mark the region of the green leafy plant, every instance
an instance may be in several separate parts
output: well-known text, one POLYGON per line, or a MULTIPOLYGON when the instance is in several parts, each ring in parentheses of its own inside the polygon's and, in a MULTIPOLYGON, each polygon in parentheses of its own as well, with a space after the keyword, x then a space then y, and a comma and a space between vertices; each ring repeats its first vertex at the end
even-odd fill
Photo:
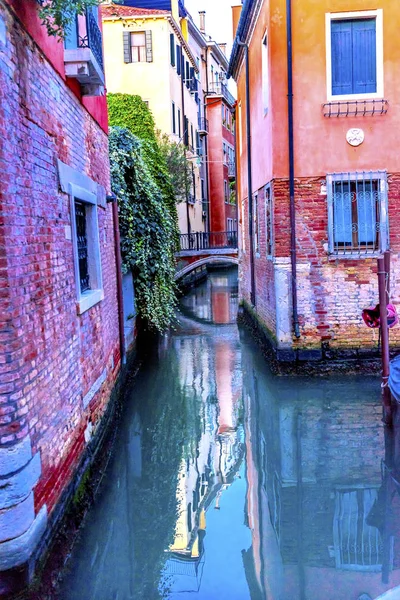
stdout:
MULTIPOLYGON (((108 94, 107 97, 110 125, 126 128, 134 135, 142 141, 142 147, 143 159, 149 170, 151 175, 163 196, 172 217, 177 221, 177 211, 176 206, 177 198, 175 192, 174 187, 165 157, 160 148, 157 137, 154 119, 152 114, 147 105, 140 96, 127 94, 108 94)), ((176 243, 178 239, 178 228, 175 240, 176 243)))
POLYGON ((157 130, 158 141, 158 145, 166 163, 173 187, 177 203, 186 201, 187 197, 190 192, 192 177, 192 167, 190 161, 187 160, 184 145, 172 142, 167 134, 163 134, 157 130))
POLYGON ((104 0, 39 0, 40 7, 39 12, 39 16, 43 23, 46 27, 47 31, 50 36, 56 36, 63 39, 73 23, 77 15, 83 15, 88 8, 99 6, 104 0))
POLYGON ((119 200, 122 257, 125 272, 132 271, 135 281, 136 306, 138 313, 148 324, 150 328, 163 333, 174 320, 176 298, 174 240, 177 235, 177 227, 175 215, 170 209, 169 202, 158 185, 146 161, 148 150, 144 142, 125 128, 111 127, 109 137, 109 142, 112 188, 119 200))

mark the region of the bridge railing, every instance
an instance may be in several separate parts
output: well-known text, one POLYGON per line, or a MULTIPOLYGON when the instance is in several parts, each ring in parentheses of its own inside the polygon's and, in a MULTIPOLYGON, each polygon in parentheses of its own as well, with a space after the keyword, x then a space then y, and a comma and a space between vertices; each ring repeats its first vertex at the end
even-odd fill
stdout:
POLYGON ((188 234, 180 234, 180 251, 191 251, 189 250, 197 251, 215 249, 237 248, 237 231, 229 231, 227 232, 195 232, 188 234))

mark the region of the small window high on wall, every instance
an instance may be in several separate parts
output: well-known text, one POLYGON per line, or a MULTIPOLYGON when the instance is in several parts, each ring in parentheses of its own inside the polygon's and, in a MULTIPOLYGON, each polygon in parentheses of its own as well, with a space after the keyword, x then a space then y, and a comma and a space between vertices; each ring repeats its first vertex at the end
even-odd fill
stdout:
POLYGON ((152 30, 147 30, 145 31, 135 31, 131 32, 127 31, 123 32, 123 38, 124 60, 125 63, 136 63, 153 62, 152 30))
POLYGON ((267 31, 263 37, 262 44, 262 88, 263 110, 265 116, 268 112, 269 104, 269 59, 268 38, 267 31))
POLYGON ((328 100, 375 98, 383 98, 383 10, 375 10, 350 13, 330 13, 326 15, 327 74, 327 90, 328 100))

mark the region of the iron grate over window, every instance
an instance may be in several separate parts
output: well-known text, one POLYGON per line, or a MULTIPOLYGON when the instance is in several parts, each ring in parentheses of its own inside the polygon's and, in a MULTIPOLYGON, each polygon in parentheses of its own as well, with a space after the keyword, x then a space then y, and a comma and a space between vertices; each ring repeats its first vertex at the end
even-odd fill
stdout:
POLYGON ((329 252, 336 255, 373 254, 384 252, 388 247, 388 219, 387 176, 385 171, 370 171, 366 172, 342 173, 327 175, 328 216, 329 252))
POLYGON ((90 282, 88 266, 88 252, 87 229, 86 210, 85 205, 79 202, 75 201, 75 214, 76 222, 77 240, 78 258, 79 266, 80 288, 81 294, 90 289, 90 282))

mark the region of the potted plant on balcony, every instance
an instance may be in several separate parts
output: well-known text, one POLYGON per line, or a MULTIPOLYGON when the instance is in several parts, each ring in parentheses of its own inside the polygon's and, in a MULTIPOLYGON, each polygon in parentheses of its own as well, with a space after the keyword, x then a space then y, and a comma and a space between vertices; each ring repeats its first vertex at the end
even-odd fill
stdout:
POLYGON ((77 15, 84 15, 87 9, 92 7, 99 6, 104 0, 37 0, 40 6, 39 11, 39 16, 46 27, 47 31, 50 36, 56 36, 62 39, 74 21, 77 15))

